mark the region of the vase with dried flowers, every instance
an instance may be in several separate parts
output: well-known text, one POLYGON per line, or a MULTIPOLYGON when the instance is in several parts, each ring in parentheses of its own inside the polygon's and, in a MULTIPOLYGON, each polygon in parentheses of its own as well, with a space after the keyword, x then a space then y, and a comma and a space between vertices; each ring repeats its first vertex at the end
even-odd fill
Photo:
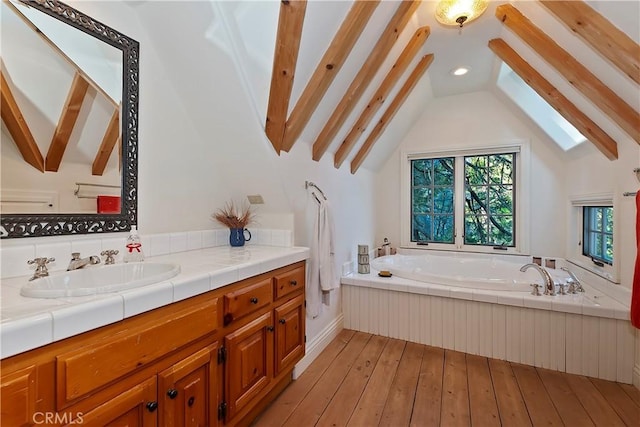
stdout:
POLYGON ((238 208, 232 201, 226 203, 224 208, 220 208, 212 215, 213 219, 226 226, 230 229, 230 245, 235 247, 244 246, 245 241, 251 241, 251 233, 246 227, 255 221, 255 213, 252 211, 250 206, 244 205, 238 208))

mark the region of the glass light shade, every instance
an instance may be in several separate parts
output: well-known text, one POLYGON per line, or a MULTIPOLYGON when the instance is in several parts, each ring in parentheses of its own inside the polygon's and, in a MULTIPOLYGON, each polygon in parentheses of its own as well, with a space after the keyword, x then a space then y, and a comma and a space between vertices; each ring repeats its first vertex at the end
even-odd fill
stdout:
POLYGON ((457 25, 461 27, 465 23, 472 21, 481 15, 488 7, 488 0, 441 0, 437 5, 435 14, 437 21, 445 25, 457 25))

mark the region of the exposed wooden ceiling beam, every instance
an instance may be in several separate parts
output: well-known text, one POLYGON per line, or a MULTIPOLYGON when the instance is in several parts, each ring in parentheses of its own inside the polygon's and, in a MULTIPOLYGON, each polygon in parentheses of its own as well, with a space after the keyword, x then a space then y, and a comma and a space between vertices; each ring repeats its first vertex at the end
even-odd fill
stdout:
POLYGON ((0 69, 0 115, 14 141, 24 160, 39 171, 44 172, 44 160, 42 155, 14 97, 3 72, 0 69))
POLYGON ((114 110, 113 114, 108 125, 102 141, 92 165, 92 175, 99 176, 103 175, 106 166, 116 144, 120 137, 120 125, 119 127, 120 108, 114 110))
POLYGON ((295 143, 332 82, 344 63, 380 1, 374 1, 355 1, 345 19, 336 33, 331 43, 319 63, 292 111, 287 121, 281 150, 289 151, 295 143))
POLYGON ((618 159, 617 143, 605 132, 564 96, 550 83, 518 54, 502 39, 494 39, 489 41, 489 48, 517 74, 550 105, 590 141, 610 160, 618 159))
POLYGON ((60 165, 72 132, 74 128, 88 88, 90 84, 77 72, 74 77, 69 91, 50 145, 48 151, 45 162, 45 171, 57 172, 60 165))
POLYGON ((406 99, 409 94, 432 62, 434 58, 434 54, 428 54, 423 57, 416 66, 404 84, 378 122, 354 158, 351 162, 351 173, 355 174, 364 161, 372 148, 384 131, 406 99))
POLYGON ((335 167, 339 168, 349 154, 359 138, 365 132, 366 128, 375 114, 383 104, 392 89, 400 78, 423 45, 430 33, 430 27, 426 26, 418 29, 410 40, 377 90, 369 102, 335 154, 334 163, 335 167))
POLYGON ((306 7, 306 0, 281 0, 275 51, 270 90, 265 130, 267 136, 278 154, 281 150, 290 99, 299 49, 306 7))
POLYGON ((640 45, 635 42, 628 36, 590 6, 583 1, 570 1, 544 0, 540 2, 563 22, 575 33, 583 39, 592 47, 638 84, 640 84, 640 45))
POLYGON ((359 100, 370 82, 378 71, 395 42, 422 1, 402 1, 365 62, 347 90, 338 105, 320 133, 313 145, 313 160, 319 161, 326 151, 340 128, 359 100))
POLYGON ((558 45, 554 40, 537 27, 517 9, 508 3, 496 7, 496 17, 500 20, 561 74, 575 87, 605 113, 640 145, 640 114, 637 112, 572 56, 558 45))

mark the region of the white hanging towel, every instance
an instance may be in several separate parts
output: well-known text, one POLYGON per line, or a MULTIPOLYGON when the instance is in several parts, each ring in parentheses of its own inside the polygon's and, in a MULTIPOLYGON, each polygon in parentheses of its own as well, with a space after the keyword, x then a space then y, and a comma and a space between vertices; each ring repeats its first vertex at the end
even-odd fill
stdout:
POLYGON ((315 220, 310 250, 310 257, 308 265, 309 269, 307 284, 307 314, 313 318, 317 317, 321 312, 322 308, 322 293, 330 291, 338 287, 338 281, 335 275, 334 262, 334 227, 329 205, 328 201, 323 197, 319 197, 313 193, 319 204, 318 214, 315 220))

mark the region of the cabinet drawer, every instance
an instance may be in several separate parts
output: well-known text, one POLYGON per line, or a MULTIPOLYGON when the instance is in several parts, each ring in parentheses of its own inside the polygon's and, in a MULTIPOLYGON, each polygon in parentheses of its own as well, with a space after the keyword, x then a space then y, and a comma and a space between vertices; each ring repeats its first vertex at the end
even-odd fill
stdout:
POLYGON ((244 287, 236 291, 231 292, 224 294, 224 326, 228 325, 232 322, 244 316, 270 304, 273 298, 272 283, 271 278, 267 278, 249 286, 244 287))
POLYGON ((190 306, 170 316, 162 317, 132 330, 128 330, 99 345, 99 343, 61 354, 56 359, 57 391, 57 404, 59 410, 67 406, 73 401, 167 354, 197 339, 215 331, 218 327, 218 299, 214 298, 190 306))
POLYGON ((278 299, 293 292, 302 290, 305 286, 305 269, 304 265, 295 269, 275 276, 274 278, 275 298, 278 299))

